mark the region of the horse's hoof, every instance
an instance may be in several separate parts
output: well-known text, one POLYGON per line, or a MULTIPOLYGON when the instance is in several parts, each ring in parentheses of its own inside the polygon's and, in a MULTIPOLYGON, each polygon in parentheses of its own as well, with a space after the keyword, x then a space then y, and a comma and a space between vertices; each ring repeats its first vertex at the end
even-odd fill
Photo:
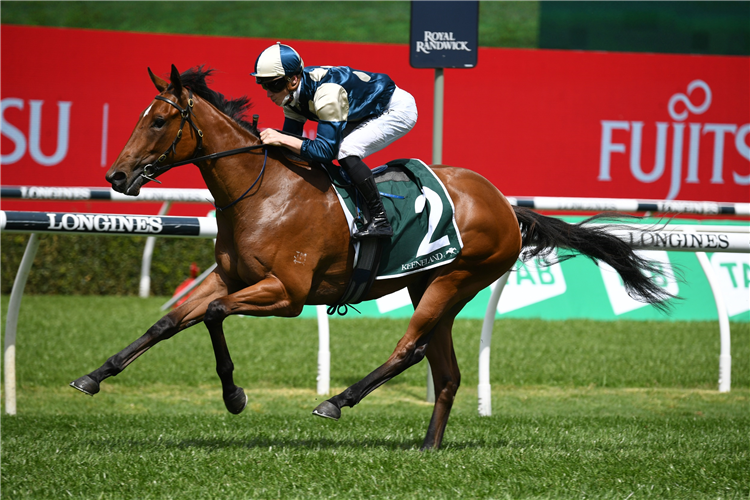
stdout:
POLYGON ((339 419, 341 415, 340 409, 329 401, 324 401, 313 410, 312 414, 318 416, 335 420, 339 419))
POLYGON ((70 386, 88 395, 92 396, 100 391, 100 386, 98 382, 97 382, 87 375, 85 375, 70 383, 70 386))
POLYGON ((237 387, 234 393, 229 397, 225 397, 224 400, 225 405, 228 411, 233 414, 240 414, 244 410, 248 403, 248 399, 242 387, 237 387))

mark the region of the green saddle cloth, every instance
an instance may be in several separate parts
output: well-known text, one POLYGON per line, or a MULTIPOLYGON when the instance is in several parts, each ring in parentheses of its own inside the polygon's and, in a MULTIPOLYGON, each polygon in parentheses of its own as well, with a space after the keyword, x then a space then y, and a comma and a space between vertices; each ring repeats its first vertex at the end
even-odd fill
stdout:
MULTIPOLYGON (((394 231, 393 237, 388 241, 384 241, 377 279, 395 278, 448 264, 458 256, 463 246, 459 231, 455 222, 454 205, 441 181, 427 165, 418 159, 398 159, 376 168, 373 172, 390 223, 394 231)), ((361 211, 364 201, 341 168, 328 168, 352 233, 363 227, 363 219, 361 211)))

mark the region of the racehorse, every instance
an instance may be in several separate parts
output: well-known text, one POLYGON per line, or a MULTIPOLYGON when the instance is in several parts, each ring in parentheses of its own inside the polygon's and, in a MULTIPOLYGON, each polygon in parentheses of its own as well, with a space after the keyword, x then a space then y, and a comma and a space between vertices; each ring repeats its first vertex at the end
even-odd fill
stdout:
MULTIPOLYGON (((243 389, 234 383, 232 362, 223 331, 223 321, 231 314, 292 317, 299 315, 305 305, 335 304, 342 295, 352 273, 354 250, 348 226, 331 182, 323 169, 287 158, 279 149, 262 145, 254 126, 242 118, 250 105, 248 98, 229 99, 207 87, 206 80, 213 69, 194 68, 182 74, 172 64, 170 82, 148 72, 159 93, 141 115, 126 145, 105 175, 115 191, 136 196, 143 185, 173 167, 194 162, 215 200, 218 233, 215 244, 216 269, 194 291, 188 300, 155 323, 146 333, 92 372, 72 382, 71 386, 90 395, 98 393, 102 380, 120 373, 133 361, 156 344, 203 320, 209 332, 227 410, 238 415, 248 403, 243 389)), ((511 205, 495 186, 472 170, 433 164, 432 169, 446 187, 455 205, 455 220, 465 246, 451 263, 399 278, 376 281, 366 299, 371 300, 407 287, 414 309, 407 330, 386 362, 339 394, 318 405, 313 414, 339 420, 342 407, 352 407, 378 387, 427 356, 434 380, 435 404, 422 449, 439 449, 461 377, 452 342, 452 328, 456 315, 477 294, 513 267, 517 259, 548 255, 555 248, 570 249, 615 268, 633 297, 662 308, 669 296, 646 275, 659 270, 633 252, 627 244, 606 232, 607 225, 589 224, 607 214, 600 214, 582 223, 572 224, 511 205)))

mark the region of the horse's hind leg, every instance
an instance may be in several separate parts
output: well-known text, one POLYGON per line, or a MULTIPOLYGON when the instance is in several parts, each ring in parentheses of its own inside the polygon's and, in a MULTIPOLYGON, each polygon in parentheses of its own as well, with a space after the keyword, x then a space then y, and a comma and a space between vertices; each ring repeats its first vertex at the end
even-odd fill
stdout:
MULTIPOLYGON (((442 319, 434 331, 434 335, 428 346, 426 353, 432 373, 435 395, 435 403, 432 415, 421 450, 436 449, 440 447, 453 403, 460 384, 460 373, 452 341, 452 331, 455 315, 442 319)), ((458 313, 463 305, 453 309, 458 313)))
POLYGON ((410 327, 405 336, 400 340, 395 349, 387 361, 358 382, 349 387, 341 393, 320 404, 313 411, 313 415, 338 420, 341 415, 341 408, 345 406, 353 407, 374 390, 389 380, 423 359, 431 336, 431 328, 420 331, 415 331, 410 327))
MULTIPOLYGON (((430 423, 421 450, 436 449, 440 447, 455 396, 460 385, 460 373, 452 341, 452 330, 455 318, 470 299, 466 299, 451 309, 433 330, 431 339, 427 348, 426 355, 428 359, 434 386, 435 403, 430 423)), ((414 284, 408 288, 415 308, 417 308, 424 292, 423 285, 414 284)))
POLYGON ((412 317, 405 335, 401 338, 392 354, 387 361, 364 378, 337 395, 322 403, 313 411, 313 415, 334 419, 340 418, 341 413, 340 409, 345 406, 353 407, 376 388, 423 359, 427 351, 428 345, 440 321, 447 315, 453 318, 452 310, 457 303, 464 304, 481 289, 469 290, 474 287, 466 287, 461 290, 463 297, 458 296, 459 285, 463 279, 457 274, 453 276, 447 274, 436 278, 429 284, 412 317))

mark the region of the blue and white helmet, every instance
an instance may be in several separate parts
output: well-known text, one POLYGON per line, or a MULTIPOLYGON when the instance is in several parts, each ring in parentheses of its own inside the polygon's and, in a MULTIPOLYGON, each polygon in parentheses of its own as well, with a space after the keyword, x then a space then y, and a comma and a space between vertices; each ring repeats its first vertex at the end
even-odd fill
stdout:
POLYGON ((302 59, 298 53, 291 47, 278 42, 263 51, 258 57, 255 63, 255 71, 250 75, 259 78, 276 78, 284 76, 289 76, 301 73, 304 67, 302 59))

